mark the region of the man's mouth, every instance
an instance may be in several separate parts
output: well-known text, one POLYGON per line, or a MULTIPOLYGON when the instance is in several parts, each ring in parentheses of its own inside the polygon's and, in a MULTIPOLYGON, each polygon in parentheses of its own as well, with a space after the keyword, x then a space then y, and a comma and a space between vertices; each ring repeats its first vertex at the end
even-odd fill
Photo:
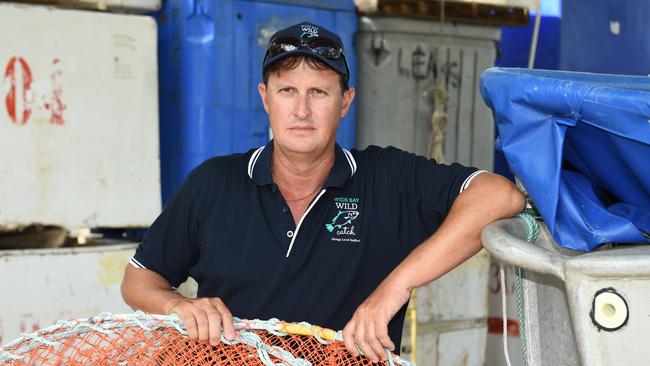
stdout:
POLYGON ((311 126, 293 126, 289 128, 289 130, 294 131, 311 131, 315 130, 315 128, 311 126))

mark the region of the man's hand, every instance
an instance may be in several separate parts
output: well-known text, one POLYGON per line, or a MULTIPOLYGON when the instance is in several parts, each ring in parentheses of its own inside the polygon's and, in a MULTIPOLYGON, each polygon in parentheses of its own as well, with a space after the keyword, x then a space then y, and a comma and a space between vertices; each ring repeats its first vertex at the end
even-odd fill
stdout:
POLYGON ((355 358, 358 354, 357 345, 365 356, 373 362, 386 361, 387 355, 384 348, 394 352, 395 346, 388 334, 388 324, 398 311, 410 298, 410 292, 407 287, 397 285, 384 281, 357 309, 343 331, 343 336, 346 348, 355 358))
POLYGON ((418 246, 392 271, 369 297, 358 307, 349 323, 344 328, 343 335, 347 350, 354 356, 358 355, 355 343, 371 361, 385 360, 387 356, 382 348, 394 351, 394 346, 388 335, 387 325, 403 305, 409 300, 410 290, 424 285, 440 277, 481 250, 480 233, 486 225, 498 219, 511 217, 521 210, 525 204, 524 196, 515 186, 504 178, 490 173, 482 173, 475 177, 470 186, 455 199, 447 216, 442 224, 433 235, 418 246))
POLYGON ((195 339, 201 342, 209 341, 212 346, 217 346, 220 340, 222 329, 227 340, 233 340, 235 336, 232 315, 220 298, 209 298, 185 299, 176 299, 167 306, 169 314, 176 313, 182 320, 188 332, 191 339, 195 339))
POLYGON ((175 313, 180 317, 188 331, 190 338, 202 341, 209 341, 214 346, 220 342, 222 328, 226 339, 233 340, 235 335, 233 324, 232 315, 220 298, 210 298, 188 299, 173 291, 170 285, 162 276, 155 272, 147 269, 137 268, 128 263, 125 270, 125 274, 121 288, 125 302, 134 309, 155 314, 168 314, 175 313))

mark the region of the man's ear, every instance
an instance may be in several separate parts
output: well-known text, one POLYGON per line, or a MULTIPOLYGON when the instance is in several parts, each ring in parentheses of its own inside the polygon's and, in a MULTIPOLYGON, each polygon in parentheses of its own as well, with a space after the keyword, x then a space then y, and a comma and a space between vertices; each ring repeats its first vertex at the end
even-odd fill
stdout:
POLYGON ((258 88, 264 108, 268 115, 269 112, 267 100, 267 87, 265 83, 261 82, 259 83, 258 84, 258 88))
POLYGON ((351 87, 343 93, 343 100, 341 112, 341 118, 344 118, 345 116, 348 112, 351 106, 355 96, 355 91, 354 87, 351 87))

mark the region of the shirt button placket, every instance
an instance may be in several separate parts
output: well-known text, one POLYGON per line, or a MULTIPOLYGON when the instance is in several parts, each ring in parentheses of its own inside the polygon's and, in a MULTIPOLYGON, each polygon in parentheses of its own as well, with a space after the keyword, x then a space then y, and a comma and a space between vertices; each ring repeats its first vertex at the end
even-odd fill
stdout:
MULTIPOLYGON (((276 196, 280 201, 281 205, 280 209, 284 215, 289 214, 290 210, 286 203, 281 197, 279 190, 275 184, 271 184, 271 191, 276 194, 276 196)), ((285 230, 289 228, 293 228, 294 226, 293 218, 290 214, 289 217, 285 216, 287 221, 286 222, 287 226, 285 226, 285 230)), ((285 234, 289 241, 290 242, 294 235, 294 229, 289 229, 285 234)))

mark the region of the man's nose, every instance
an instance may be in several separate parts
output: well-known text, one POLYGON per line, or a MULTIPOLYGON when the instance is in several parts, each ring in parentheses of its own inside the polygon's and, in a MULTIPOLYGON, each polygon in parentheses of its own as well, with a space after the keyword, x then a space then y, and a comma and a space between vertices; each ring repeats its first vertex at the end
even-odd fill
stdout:
POLYGON ((297 118, 301 120, 309 119, 311 113, 309 97, 306 93, 305 95, 300 95, 299 94, 294 113, 297 118))

